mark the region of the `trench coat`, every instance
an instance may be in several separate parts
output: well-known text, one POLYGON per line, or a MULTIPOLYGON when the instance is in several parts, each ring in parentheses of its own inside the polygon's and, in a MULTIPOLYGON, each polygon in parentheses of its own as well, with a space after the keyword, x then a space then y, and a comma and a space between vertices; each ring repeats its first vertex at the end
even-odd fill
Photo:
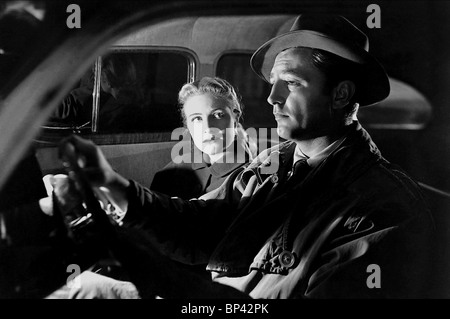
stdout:
POLYGON ((175 200, 149 190, 132 181, 128 190, 129 208, 124 220, 125 227, 138 227, 145 230, 159 251, 172 259, 191 264, 207 262, 214 282, 233 287, 253 298, 418 298, 426 296, 426 283, 430 268, 428 255, 433 222, 418 185, 401 169, 385 160, 367 132, 355 121, 348 129, 345 139, 338 148, 302 179, 289 185, 286 180, 290 172, 295 144, 291 142, 282 143, 262 153, 247 167, 233 173, 222 186, 210 194, 195 200, 175 200))

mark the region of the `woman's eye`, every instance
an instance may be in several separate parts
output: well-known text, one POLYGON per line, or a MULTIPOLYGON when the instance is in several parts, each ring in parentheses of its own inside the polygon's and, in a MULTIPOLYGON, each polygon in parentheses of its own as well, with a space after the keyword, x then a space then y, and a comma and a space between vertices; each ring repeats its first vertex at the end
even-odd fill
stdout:
POLYGON ((191 122, 194 123, 198 123, 202 121, 202 118, 199 116, 191 118, 191 122))
POLYGON ((224 117, 224 113, 222 112, 215 112, 213 115, 216 119, 220 119, 224 117))

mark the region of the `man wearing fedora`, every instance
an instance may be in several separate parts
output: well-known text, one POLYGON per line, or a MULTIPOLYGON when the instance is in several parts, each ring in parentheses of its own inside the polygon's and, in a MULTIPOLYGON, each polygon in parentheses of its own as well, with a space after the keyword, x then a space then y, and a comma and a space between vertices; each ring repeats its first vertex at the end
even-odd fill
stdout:
POLYGON ((257 298, 414 298, 427 297, 428 237, 432 229, 432 222, 417 184, 399 168, 384 159, 369 135, 360 125, 356 116, 358 109, 385 99, 390 91, 388 78, 383 68, 368 51, 368 40, 365 34, 342 16, 305 14, 298 17, 290 31, 263 44, 253 55, 250 66, 260 77, 273 85, 267 101, 272 105, 279 135, 287 141, 265 151, 237 175, 232 177, 208 201, 208 195, 196 200, 184 201, 153 192, 113 171, 98 148, 94 144, 76 137, 67 140, 63 146, 63 153, 74 151, 84 157, 83 167, 92 185, 107 187, 118 204, 126 213, 119 231, 121 240, 117 240, 115 251, 118 257, 131 272, 131 277, 143 298, 158 295, 164 298, 248 297, 257 298), (207 263, 213 282, 204 281, 170 263, 169 258, 189 264, 207 263))

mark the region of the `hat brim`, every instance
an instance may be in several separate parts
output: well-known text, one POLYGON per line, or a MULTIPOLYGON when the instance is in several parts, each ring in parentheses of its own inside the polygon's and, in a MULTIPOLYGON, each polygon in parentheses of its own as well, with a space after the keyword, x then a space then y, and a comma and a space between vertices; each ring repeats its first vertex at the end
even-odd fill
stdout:
POLYGON ((304 47, 324 50, 356 63, 361 66, 361 76, 358 83, 356 83, 360 98, 358 102, 361 106, 367 106, 382 101, 389 95, 390 89, 389 79, 384 69, 378 61, 370 54, 362 48, 346 46, 339 42, 321 33, 308 30, 302 30, 298 31, 292 31, 271 39, 256 50, 251 59, 250 63, 252 68, 257 75, 267 82, 276 57, 282 51, 291 48, 300 47, 304 47))

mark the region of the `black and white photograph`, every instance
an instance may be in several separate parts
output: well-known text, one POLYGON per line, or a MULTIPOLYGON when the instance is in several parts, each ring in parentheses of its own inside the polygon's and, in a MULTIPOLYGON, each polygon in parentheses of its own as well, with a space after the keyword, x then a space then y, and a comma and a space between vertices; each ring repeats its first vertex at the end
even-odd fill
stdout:
POLYGON ((177 0, 0 0, 0 299, 134 299, 165 307, 173 316, 225 317, 233 315, 267 318, 278 314, 280 299, 301 300, 368 299, 450 299, 450 46, 450 1, 262 0, 197 1, 177 0))

